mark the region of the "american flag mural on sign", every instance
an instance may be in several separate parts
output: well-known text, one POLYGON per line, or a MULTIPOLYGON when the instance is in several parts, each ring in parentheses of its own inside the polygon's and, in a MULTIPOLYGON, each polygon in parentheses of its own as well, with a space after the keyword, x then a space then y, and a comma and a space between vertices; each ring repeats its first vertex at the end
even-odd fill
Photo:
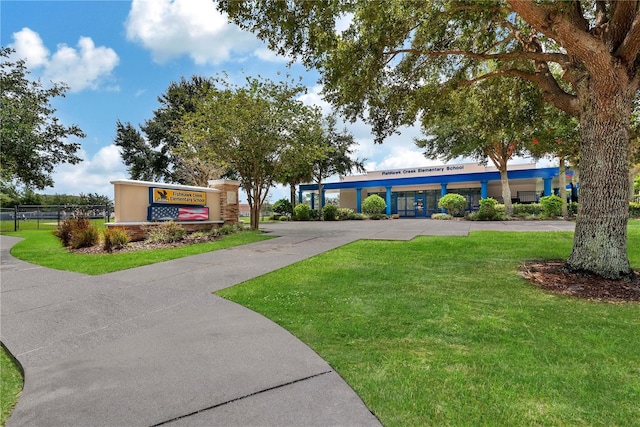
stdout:
POLYGON ((148 219, 150 221, 164 221, 168 220, 181 221, 205 221, 209 219, 209 211, 208 207, 190 207, 168 206, 149 206, 148 219))

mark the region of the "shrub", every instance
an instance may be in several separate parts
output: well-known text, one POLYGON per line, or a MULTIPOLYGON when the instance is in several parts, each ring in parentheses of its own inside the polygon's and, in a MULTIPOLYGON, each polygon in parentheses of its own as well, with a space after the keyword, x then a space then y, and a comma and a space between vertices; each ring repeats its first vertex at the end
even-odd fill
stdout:
POLYGON ((442 209, 442 208, 447 209, 448 213, 453 216, 461 216, 464 212, 467 205, 467 201, 465 197, 459 194, 453 193, 449 193, 440 198, 438 202, 438 207, 442 209))
POLYGON ((219 227, 218 232, 219 235, 225 235, 232 234, 236 231, 234 225, 230 224, 226 224, 219 227))
POLYGON ((576 216, 578 212, 578 203, 576 202, 570 202, 567 207, 568 215, 572 216, 576 216))
POLYGON ((362 212, 370 215, 373 214, 381 214, 386 208, 386 202, 379 196, 374 194, 365 198, 362 204, 362 212))
POLYGON ((317 209, 313 209, 315 210, 310 210, 309 214, 310 220, 319 220, 321 217, 321 211, 317 209))
POLYGON ((354 219, 355 213, 356 212, 352 209, 348 208, 338 208, 337 215, 338 219, 341 220, 349 220, 354 219))
POLYGON ((334 221, 338 219, 338 208, 334 205, 325 205, 323 208, 323 216, 324 220, 330 221, 334 221))
POLYGON ((108 252, 112 252, 114 248, 115 249, 119 249, 127 245, 130 241, 130 237, 126 231, 120 228, 106 228, 103 232, 103 249, 108 252))
MULTIPOLYGON (((84 217, 76 217, 65 219, 53 233, 61 242, 63 246, 67 247, 72 246, 72 243, 81 245, 83 238, 79 236, 74 238, 75 235, 86 234, 84 230, 94 227, 89 219, 84 217)), ((92 245, 98 242, 97 237, 93 244, 88 246, 94 246, 92 245)), ((74 248, 85 247, 87 246, 78 246, 74 248)), ((89 233, 90 236, 93 233, 89 233)))
POLYGON ((95 245, 99 242, 100 237, 100 233, 98 229, 94 226, 91 223, 87 228, 76 230, 71 234, 71 238, 69 242, 69 246, 74 249, 77 249, 87 247, 91 247, 95 245))
POLYGON ((273 205, 273 211, 281 215, 291 215, 293 212, 293 208, 291 202, 288 200, 283 198, 276 201, 273 205))
POLYGON ((522 204, 514 203, 513 206, 513 212, 514 216, 521 217, 537 216, 543 214, 544 210, 541 204, 537 203, 526 204, 522 204))
POLYGON ((481 220, 496 220, 500 219, 500 215, 497 207, 498 203, 495 199, 491 198, 488 198, 479 200, 479 211, 475 214, 474 219, 481 220))
POLYGON ((452 215, 444 213, 435 213, 431 215, 431 219, 438 220, 450 220, 454 217, 452 215))
POLYGON ((540 199, 540 203, 544 210, 544 215, 549 218, 553 218, 561 215, 562 211, 562 199, 558 196, 553 195, 549 196, 545 196, 540 199))
POLYGON ((185 239, 186 231, 181 225, 172 221, 167 221, 150 226, 145 229, 147 234, 146 241, 152 243, 172 243, 185 239))
POLYGON ((294 209, 294 215, 296 220, 301 221, 306 221, 310 220, 310 214, 311 210, 309 206, 305 204, 298 204, 294 209))
POLYGON ((282 222, 285 222, 290 220, 290 217, 285 215, 281 216, 280 216, 278 220, 282 222))
POLYGON ((640 203, 634 202, 630 202, 629 205, 629 216, 632 218, 640 218, 640 203))

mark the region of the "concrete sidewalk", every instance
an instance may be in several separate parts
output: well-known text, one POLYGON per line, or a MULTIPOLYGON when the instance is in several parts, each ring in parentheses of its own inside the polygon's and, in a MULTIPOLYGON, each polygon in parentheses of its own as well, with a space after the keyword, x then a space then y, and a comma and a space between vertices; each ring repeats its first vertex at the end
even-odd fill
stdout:
POLYGON ((366 426, 381 425, 350 387, 316 354, 296 338, 266 318, 211 293, 362 238, 407 240, 419 235, 465 235, 474 229, 525 230, 573 230, 573 224, 563 221, 486 223, 418 220, 282 223, 268 224, 263 228, 280 238, 99 276, 91 276, 48 269, 16 260, 8 252, 17 239, 0 235, 2 341, 25 368, 25 389, 7 426, 150 426, 154 425, 297 426, 366 426))

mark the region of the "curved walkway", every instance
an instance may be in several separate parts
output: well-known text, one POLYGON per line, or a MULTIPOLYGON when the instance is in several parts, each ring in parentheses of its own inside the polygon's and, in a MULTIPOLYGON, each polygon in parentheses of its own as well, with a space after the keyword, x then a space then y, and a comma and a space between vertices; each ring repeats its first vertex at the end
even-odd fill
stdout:
POLYGON ((99 276, 90 276, 39 267, 13 258, 8 251, 19 239, 0 235, 1 323, 1 339, 26 370, 24 391, 6 426, 153 426, 157 425, 224 426, 373 426, 381 424, 352 390, 330 366, 303 343, 266 318, 211 293, 362 238, 408 240, 418 235, 465 235, 476 229, 572 231, 574 224, 563 221, 486 223, 420 220, 278 223, 263 226, 279 238, 99 276))

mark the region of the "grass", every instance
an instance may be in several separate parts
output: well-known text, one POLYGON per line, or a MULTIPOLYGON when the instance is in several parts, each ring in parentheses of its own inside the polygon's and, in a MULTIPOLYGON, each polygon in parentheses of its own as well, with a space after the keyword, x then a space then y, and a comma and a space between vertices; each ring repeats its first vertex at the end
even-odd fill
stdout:
MULTIPOLYGON (((476 232, 467 237, 420 237, 408 242, 359 241, 217 293, 267 316, 295 334, 321 355, 354 389, 385 426, 468 425, 522 426, 609 425, 640 425, 640 305, 591 302, 548 294, 528 284, 516 272, 523 260, 567 258, 572 246, 572 233, 528 233, 476 232)), ((629 222, 630 261, 635 268, 640 267, 640 221, 629 222)))
POLYGON ((39 230, 4 234, 21 237, 25 239, 12 247, 11 254, 15 257, 31 263, 51 268, 93 275, 103 274, 198 254, 259 241, 270 237, 263 235, 258 231, 245 231, 225 236, 221 239, 209 242, 168 249, 142 250, 133 252, 93 254, 83 254, 73 253, 62 247, 59 240, 49 231, 39 230))
POLYGON ((23 382, 21 372, 17 364, 3 346, 0 346, 0 425, 4 426, 15 404, 22 389, 23 382))

